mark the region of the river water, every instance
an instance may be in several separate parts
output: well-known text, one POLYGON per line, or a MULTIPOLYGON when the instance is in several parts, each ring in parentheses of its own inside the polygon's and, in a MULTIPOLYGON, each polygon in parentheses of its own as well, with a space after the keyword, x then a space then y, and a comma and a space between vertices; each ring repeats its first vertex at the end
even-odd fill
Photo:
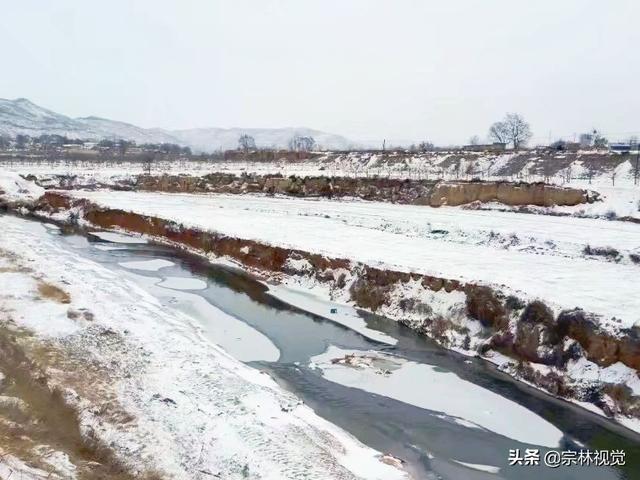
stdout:
POLYGON ((113 269, 147 289, 167 307, 186 312, 198 320, 209 337, 239 359, 269 373, 287 389, 298 395, 320 415, 351 433, 368 446, 406 460, 406 468, 418 479, 478 480, 483 479, 640 479, 640 436, 596 415, 541 393, 506 376, 482 360, 464 357, 446 350, 394 321, 359 312, 366 326, 364 334, 331 319, 333 304, 320 305, 327 318, 296 308, 272 296, 265 285, 239 270, 225 265, 215 265, 176 249, 114 237, 83 236, 77 233, 59 234, 59 230, 50 228, 62 246, 113 269), (626 467, 583 467, 509 466, 509 449, 538 449, 542 454, 554 445, 540 446, 541 431, 559 434, 556 449, 625 449, 626 467), (322 369, 315 364, 329 348, 341 352, 356 351, 379 352, 399 362, 389 374, 357 377, 355 381, 349 381, 351 367, 322 369), (482 424, 485 412, 490 423, 482 424), (401 377, 405 379, 402 385, 395 381, 401 377), (385 338, 393 341, 385 343, 378 341, 385 338))

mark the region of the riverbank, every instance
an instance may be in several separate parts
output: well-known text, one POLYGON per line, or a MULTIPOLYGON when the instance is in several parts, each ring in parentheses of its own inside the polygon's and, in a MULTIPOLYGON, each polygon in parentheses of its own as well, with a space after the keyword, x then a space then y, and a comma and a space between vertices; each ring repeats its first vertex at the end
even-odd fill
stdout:
MULTIPOLYGON (((156 299, 168 315, 174 310, 189 316, 202 337, 221 346, 235 357, 243 357, 255 368, 268 372, 288 391, 293 392, 322 417, 354 435, 366 445, 404 460, 403 466, 415 478, 432 478, 435 473, 446 479, 477 480, 490 469, 506 479, 535 479, 542 475, 550 479, 599 480, 618 477, 618 470, 585 467, 556 469, 509 466, 506 453, 513 447, 547 449, 555 444, 564 448, 622 448, 627 452, 627 466, 619 472, 626 478, 640 459, 634 452, 638 437, 594 415, 548 397, 490 368, 481 359, 470 359, 444 350, 412 330, 392 320, 368 315, 346 306, 305 295, 302 311, 275 299, 272 295, 287 296, 287 302, 300 305, 300 297, 261 283, 236 268, 216 265, 194 255, 172 248, 149 244, 141 237, 62 226, 62 232, 46 224, 44 236, 61 250, 102 266, 142 288, 156 299), (383 374, 378 373, 377 360, 369 368, 362 361, 352 367, 340 364, 335 348, 354 350, 355 357, 377 358, 393 367, 383 374), (336 379, 326 368, 351 369, 364 380, 353 384, 341 372, 336 379), (354 313, 362 323, 351 328, 354 313), (443 399, 460 399, 451 404, 443 399)), ((180 401, 172 412, 181 412, 185 405, 180 401)))
MULTIPOLYGON (((47 375, 44 389, 63 392, 64 402, 77 413, 79 437, 96 439, 135 479, 149 474, 162 478, 206 478, 217 475, 227 478, 252 478, 260 472, 260 478, 296 478, 302 470, 312 478, 406 478, 402 470, 384 463, 380 455, 321 418, 265 375, 244 365, 204 338, 189 316, 164 308, 157 300, 129 280, 56 244, 44 226, 4 215, 0 248, 4 254, 0 278, 4 286, 0 300, 5 328, 29 331, 35 345, 42 343, 57 351, 57 356, 31 357, 47 375)), ((15 443, 2 444, 4 453, 18 458, 44 444, 53 449, 53 458, 61 458, 82 478, 95 478, 102 461, 94 456, 84 463, 64 444, 44 435, 18 451, 15 443)), ((58 478, 70 477, 56 465, 39 469, 58 478)), ((32 409, 29 397, 22 396, 28 410, 32 409)), ((26 468, 15 470, 28 475, 26 468)))
MULTIPOLYGON (((370 228, 345 230, 341 225, 351 220, 339 214, 339 223, 304 210, 291 217, 291 201, 242 198, 241 209, 218 208, 212 218, 209 213, 223 197, 191 196, 185 204, 185 196, 119 192, 78 193, 78 200, 50 192, 45 195, 34 212, 45 217, 78 221, 104 228, 119 228, 206 254, 215 260, 226 259, 261 277, 299 288, 313 289, 323 298, 350 304, 400 321, 451 349, 489 359, 510 374, 556 395, 595 409, 633 429, 638 430, 638 369, 640 345, 634 324, 639 308, 631 290, 638 266, 632 264, 603 262, 578 256, 573 260, 560 256, 451 244, 451 254, 447 256, 448 243, 431 239, 432 246, 426 247, 425 240, 399 237, 370 228), (264 202, 287 209, 273 217, 264 202), (106 206, 98 206, 80 197, 93 197, 106 206), (181 204, 189 211, 179 213, 174 207, 181 204), (178 217, 192 226, 178 223, 169 219, 178 217), (286 235, 292 228, 305 234, 286 235), (198 202, 208 206, 198 214, 198 202), (611 290, 612 281, 622 287, 611 290), (471 278, 459 274, 472 271, 471 278), (370 249, 378 244, 380 248, 373 253, 370 249), (398 247, 389 251, 388 244, 398 247), (406 248, 414 243, 417 249, 406 248)), ((324 207, 322 203, 297 200, 305 205, 324 207)), ((565 238, 580 234, 566 229, 565 238)), ((331 203, 332 208, 353 203, 331 203)), ((621 224, 603 221, 603 227, 621 224)))

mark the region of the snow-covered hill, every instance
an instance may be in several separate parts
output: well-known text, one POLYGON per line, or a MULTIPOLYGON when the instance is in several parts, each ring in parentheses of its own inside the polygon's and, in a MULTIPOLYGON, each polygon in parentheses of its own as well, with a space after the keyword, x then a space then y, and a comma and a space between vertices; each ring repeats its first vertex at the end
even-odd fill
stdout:
POLYGON ((202 128, 182 130, 177 130, 169 132, 185 144, 196 150, 207 151, 221 149, 232 149, 237 147, 239 137, 243 134, 248 134, 254 138, 258 147, 287 147, 290 139, 295 135, 312 136, 315 140, 319 148, 331 150, 345 150, 355 146, 355 143, 341 136, 303 127, 297 128, 286 127, 288 128, 272 128, 268 129, 252 128, 245 129, 241 128, 202 128))
POLYGON ((355 146, 353 142, 341 136, 306 128, 228 128, 200 128, 181 130, 146 129, 132 124, 96 117, 72 118, 41 107, 24 98, 14 100, 0 99, 0 133, 14 137, 18 134, 37 136, 44 134, 56 134, 74 138, 90 139, 121 138, 141 143, 175 143, 190 147, 195 151, 209 152, 220 149, 231 149, 237 147, 238 138, 245 133, 254 137, 257 147, 286 147, 291 137, 296 134, 314 137, 319 147, 326 149, 340 150, 355 146))

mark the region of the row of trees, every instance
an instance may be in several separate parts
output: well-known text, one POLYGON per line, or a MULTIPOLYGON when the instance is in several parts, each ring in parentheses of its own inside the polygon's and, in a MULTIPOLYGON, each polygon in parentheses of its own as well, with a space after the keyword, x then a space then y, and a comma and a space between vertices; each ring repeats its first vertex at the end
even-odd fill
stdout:
MULTIPOLYGON (((289 140, 288 145, 290 151, 301 152, 311 152, 316 146, 315 139, 311 136, 296 135, 295 135, 289 140)), ((255 138, 247 134, 242 134, 238 140, 238 149, 245 152, 245 153, 257 149, 255 138)))
MULTIPOLYGON (((63 135, 51 134, 44 134, 36 137, 32 137, 28 135, 18 134, 14 139, 6 135, 0 135, 0 148, 6 149, 13 147, 19 150, 31 148, 43 148, 56 147, 60 148, 67 145, 75 145, 80 146, 86 143, 92 143, 87 140, 67 137, 63 135)), ((135 141, 131 141, 122 139, 115 140, 107 139, 102 139, 95 145, 98 149, 117 152, 123 157, 131 148, 136 148, 140 151, 148 151, 169 154, 190 156, 192 153, 190 147, 183 147, 177 144, 169 143, 146 143, 138 145, 135 141)))

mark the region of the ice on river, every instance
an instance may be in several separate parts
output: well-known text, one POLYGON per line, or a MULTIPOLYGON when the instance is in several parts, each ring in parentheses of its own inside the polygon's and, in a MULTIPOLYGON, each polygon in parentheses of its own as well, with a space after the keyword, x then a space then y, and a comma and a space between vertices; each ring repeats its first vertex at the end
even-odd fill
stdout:
POLYGON ((561 431, 546 420, 522 406, 489 390, 461 378, 453 373, 431 365, 414 362, 373 351, 344 350, 331 345, 326 352, 312 358, 311 365, 321 370, 323 377, 333 382, 395 399, 399 401, 461 419, 474 425, 523 443, 553 448, 558 446, 563 435, 561 431), (333 361, 353 355, 354 361, 340 362, 333 361))

